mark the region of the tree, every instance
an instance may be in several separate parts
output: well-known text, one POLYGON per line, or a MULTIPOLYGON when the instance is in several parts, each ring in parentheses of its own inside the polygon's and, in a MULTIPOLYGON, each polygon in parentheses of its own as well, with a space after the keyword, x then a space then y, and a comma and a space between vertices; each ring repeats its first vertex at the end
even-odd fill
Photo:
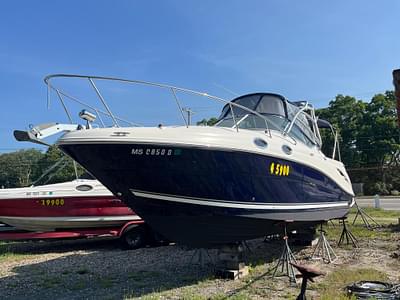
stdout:
MULTIPOLYGON (((363 125, 363 118, 366 107, 367 104, 350 96, 337 95, 335 99, 329 103, 329 107, 327 108, 317 110, 316 113, 320 118, 328 120, 334 127, 338 131, 341 150, 341 155, 343 163, 348 167, 359 167, 362 163, 361 154, 357 151, 357 147, 359 132, 363 125)), ((334 142, 332 135, 323 134, 324 142, 322 150, 326 153, 332 153, 332 149, 334 142)))
MULTIPOLYGON (((68 181, 72 180, 76 178, 75 170, 73 160, 67 156, 58 148, 54 145, 49 147, 47 151, 40 160, 39 163, 40 168, 39 170, 41 175, 63 158, 63 163, 60 163, 60 167, 57 168, 47 176, 47 178, 45 182, 50 183, 55 183, 68 181)), ((76 164, 77 165, 78 177, 82 175, 85 172, 83 168, 76 164)))
POLYGON ((217 118, 213 117, 211 117, 211 118, 207 120, 206 118, 205 120, 205 118, 195 124, 199 125, 208 126, 212 126, 216 124, 218 120, 217 118))
MULTIPOLYGON (((397 126, 396 102, 393 91, 388 91, 383 94, 378 94, 373 97, 369 103, 358 100, 353 97, 349 96, 338 95, 334 100, 329 103, 329 107, 317 110, 319 117, 330 121, 338 131, 340 138, 340 143, 343 162, 349 170, 349 174, 353 182, 364 182, 365 192, 369 194, 376 194, 374 193, 386 194, 390 193, 392 189, 400 190, 400 174, 397 172, 387 172, 388 168, 400 167, 400 149, 399 130, 397 126)), ((325 133, 322 133, 324 142, 322 149, 328 156, 332 151, 333 138, 325 133)))
POLYGON ((399 157, 400 146, 399 142, 399 130, 397 126, 397 120, 396 101, 393 91, 388 91, 383 94, 378 94, 373 97, 367 107, 363 122, 364 124, 359 138, 360 142, 360 148, 363 153, 363 160, 366 165, 374 165, 380 168, 378 171, 371 175, 375 181, 370 190, 371 193, 389 193, 393 188, 400 189, 399 185, 393 186, 393 182, 399 182, 397 174, 390 174, 393 172, 388 172, 386 168, 398 167, 400 162, 399 157))
POLYGON ((41 151, 34 149, 29 149, 27 150, 20 150, 15 152, 7 153, 0 155, 0 186, 3 188, 30 186, 38 174, 39 162, 43 155, 41 151))

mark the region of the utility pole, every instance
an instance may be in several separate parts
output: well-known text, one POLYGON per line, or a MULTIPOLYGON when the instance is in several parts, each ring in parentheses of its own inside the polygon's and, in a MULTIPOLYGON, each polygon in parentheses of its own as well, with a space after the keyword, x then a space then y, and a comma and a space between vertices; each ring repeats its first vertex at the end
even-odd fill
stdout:
POLYGON ((400 69, 396 69, 398 70, 393 70, 393 82, 395 89, 395 94, 397 102, 396 108, 397 107, 398 125, 400 128, 400 69))
POLYGON ((181 109, 183 110, 182 111, 187 113, 187 121, 189 127, 191 124, 192 115, 196 112, 192 111, 189 107, 185 107, 181 109))

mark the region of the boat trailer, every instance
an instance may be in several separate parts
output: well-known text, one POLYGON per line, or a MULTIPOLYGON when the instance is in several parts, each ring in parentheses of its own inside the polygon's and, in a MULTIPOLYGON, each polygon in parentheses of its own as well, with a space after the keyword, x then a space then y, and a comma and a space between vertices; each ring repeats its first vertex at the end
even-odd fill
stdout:
POLYGON ((0 231, 0 240, 8 241, 29 240, 65 239, 97 238, 108 237, 113 238, 111 237, 117 238, 121 241, 124 248, 135 249, 144 245, 147 238, 150 234, 150 230, 145 227, 143 220, 137 220, 133 221, 129 221, 120 227, 104 228, 96 228, 90 229, 86 228, 82 229, 76 229, 45 232, 35 232, 16 230, 17 229, 11 230, 11 229, 0 231))

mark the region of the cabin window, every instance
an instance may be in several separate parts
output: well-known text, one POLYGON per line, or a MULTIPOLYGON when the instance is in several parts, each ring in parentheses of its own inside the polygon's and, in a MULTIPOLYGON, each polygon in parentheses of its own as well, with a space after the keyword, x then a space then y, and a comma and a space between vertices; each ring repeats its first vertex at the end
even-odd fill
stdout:
MULTIPOLYGON (((260 95, 250 95, 252 96, 247 96, 234 101, 234 103, 250 109, 253 110, 257 104, 260 98, 260 95)), ((250 113, 249 111, 245 110, 234 105, 232 105, 232 107, 234 114, 235 118, 239 118, 244 116, 245 115, 250 113)), ((221 114, 220 119, 224 118, 225 119, 233 118, 232 117, 232 112, 230 106, 231 105, 225 105, 225 106, 221 114)))
POLYGON ((85 191, 89 191, 93 189, 93 187, 91 185, 83 184, 81 185, 76 186, 76 190, 84 192, 85 191))
POLYGON ((257 108, 256 111, 261 114, 267 114, 278 115, 284 117, 286 116, 285 110, 284 103, 283 101, 275 96, 268 95, 264 95, 261 99, 257 108))

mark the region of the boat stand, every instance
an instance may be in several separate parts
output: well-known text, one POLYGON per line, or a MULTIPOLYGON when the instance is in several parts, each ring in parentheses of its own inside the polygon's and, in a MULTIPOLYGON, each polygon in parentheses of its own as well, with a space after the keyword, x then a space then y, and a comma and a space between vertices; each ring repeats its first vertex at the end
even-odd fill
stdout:
POLYGON ((190 264, 196 264, 202 266, 200 267, 204 267, 208 259, 214 266, 214 262, 212 258, 207 249, 201 248, 197 248, 199 249, 195 249, 193 254, 190 260, 190 264))
POLYGON ((273 270, 273 272, 272 277, 276 277, 279 269, 283 276, 288 276, 289 278, 289 282, 292 283, 296 283, 296 281, 295 272, 292 264, 297 262, 290 248, 288 243, 287 226, 286 222, 285 221, 284 228, 284 237, 283 235, 284 245, 283 250, 277 264, 275 266, 272 270, 273 270))
POLYGON ((358 242, 356 238, 347 227, 346 224, 346 218, 343 218, 339 220, 342 223, 343 229, 338 243, 338 247, 339 246, 346 241, 346 245, 352 244, 354 246, 352 247, 358 248, 358 242))
POLYGON ((357 212, 355 217, 352 223, 352 225, 354 225, 358 217, 359 216, 360 216, 363 222, 365 227, 370 230, 381 227, 382 226, 378 223, 369 215, 361 208, 359 207, 357 202, 355 202, 355 205, 357 209, 357 212))
POLYGON ((323 224, 321 221, 319 233, 320 231, 320 234, 316 246, 312 255, 312 259, 322 259, 322 261, 328 263, 332 263, 337 257, 337 256, 332 248, 329 243, 325 235, 326 233, 323 229, 323 224))

